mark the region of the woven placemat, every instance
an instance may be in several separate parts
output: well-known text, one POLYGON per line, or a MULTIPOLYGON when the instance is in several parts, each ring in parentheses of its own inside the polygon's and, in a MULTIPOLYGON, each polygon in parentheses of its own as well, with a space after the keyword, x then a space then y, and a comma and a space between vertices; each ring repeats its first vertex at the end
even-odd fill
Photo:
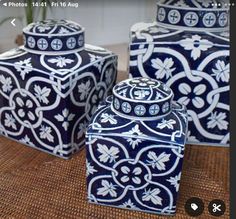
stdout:
MULTIPOLYGON (((10 140, 0 137, 0 218, 27 218, 31 219, 36 218, 64 218, 99 219, 145 219, 168 218, 152 214, 100 206, 88 203, 86 198, 85 169, 85 149, 68 161, 60 159, 21 145, 10 140)), ((211 218, 207 209, 207 205, 213 198, 221 199, 225 201, 227 208, 225 215, 220 218, 229 218, 229 207, 228 183, 226 183, 228 175, 228 149, 197 146, 187 146, 180 189, 180 193, 177 206, 177 215, 173 218, 191 218, 185 214, 184 205, 187 199, 194 196, 199 197, 205 202, 205 212, 198 218, 211 218)))

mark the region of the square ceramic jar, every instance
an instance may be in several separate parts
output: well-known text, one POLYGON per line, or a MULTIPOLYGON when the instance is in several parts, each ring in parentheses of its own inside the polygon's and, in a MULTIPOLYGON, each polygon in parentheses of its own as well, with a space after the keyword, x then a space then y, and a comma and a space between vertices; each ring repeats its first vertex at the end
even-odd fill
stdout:
POLYGON ((187 112, 184 106, 173 101, 173 93, 171 89, 161 82, 153 79, 143 78, 137 78, 135 79, 129 79, 119 83, 113 89, 113 96, 109 96, 104 103, 100 105, 89 124, 86 136, 87 176, 87 189, 89 202, 102 205, 107 205, 122 208, 136 210, 158 214, 171 215, 175 214, 177 197, 181 175, 187 129, 187 112))
POLYGON ((175 100, 185 105, 188 109, 189 123, 188 143, 211 145, 229 145, 229 76, 230 72, 229 55, 229 28, 228 19, 229 11, 225 1, 215 1, 213 6, 210 1, 183 0, 185 1, 173 0, 165 0, 163 1, 158 1, 157 21, 153 23, 139 23, 134 25, 131 30, 130 55, 129 72, 131 77, 148 77, 160 80, 170 86, 175 94, 175 100))
POLYGON ((84 134, 87 124, 97 107, 99 102, 110 92, 116 79, 117 56, 111 52, 99 47, 84 44, 84 28, 77 24, 71 21, 59 20, 61 21, 48 20, 31 24, 23 30, 25 41, 25 46, 12 50, 0 55, 0 129, 2 135, 32 147, 63 158, 68 158, 85 144, 85 139, 84 134))

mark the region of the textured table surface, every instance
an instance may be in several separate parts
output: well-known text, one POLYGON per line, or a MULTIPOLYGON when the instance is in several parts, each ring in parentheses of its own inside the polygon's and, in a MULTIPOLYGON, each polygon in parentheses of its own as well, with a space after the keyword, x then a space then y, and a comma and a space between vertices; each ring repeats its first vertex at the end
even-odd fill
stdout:
MULTIPOLYGON (((85 174, 85 149, 77 154, 70 160, 63 160, 28 147, 2 137, 0 137, 0 218, 67 218, 110 219, 127 218, 131 219, 135 218, 144 219, 165 218, 156 215, 99 206, 87 203, 86 197, 85 174)), ((194 196, 202 198, 206 205, 213 199, 218 198, 223 199, 227 206, 227 212, 223 218, 229 218, 229 182, 229 148, 194 146, 187 145, 186 148, 184 165, 180 188, 180 194, 178 200, 176 218, 189 218, 185 213, 184 208, 184 204, 187 199, 194 196)), ((211 218, 207 211, 207 205, 203 215, 199 218, 211 218)))
MULTIPOLYGON (((85 151, 84 149, 73 157, 71 160, 64 160, 17 143, 4 137, 0 137, 0 218, 17 218, 21 219, 25 218, 29 219, 38 218, 70 218, 93 219, 132 219, 136 218, 141 219, 146 219, 167 218, 156 215, 95 205, 87 203, 85 178, 86 174, 85 165, 85 151)), ((187 199, 194 196, 199 197, 205 202, 205 209, 203 214, 198 218, 211 218, 206 207, 212 199, 221 199, 225 201, 227 208, 226 214, 220 218, 229 218, 229 148, 214 147, 187 145, 186 147, 184 164, 177 207, 177 215, 173 218, 191 218, 185 214, 184 205, 187 199)), ((119 80, 123 79, 128 76, 124 73, 119 73, 119 80)))

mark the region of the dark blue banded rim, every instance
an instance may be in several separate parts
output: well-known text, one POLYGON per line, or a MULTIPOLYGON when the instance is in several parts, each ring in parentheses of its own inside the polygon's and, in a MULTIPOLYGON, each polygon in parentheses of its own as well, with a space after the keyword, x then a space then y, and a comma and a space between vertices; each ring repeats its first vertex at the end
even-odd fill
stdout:
POLYGON ((156 20, 159 25, 167 27, 176 29, 183 28, 194 30, 204 30, 217 31, 221 31, 225 30, 229 28, 229 8, 197 8, 172 6, 168 5, 162 4, 157 3, 157 15, 156 20))
POLYGON ((136 100, 119 95, 116 91, 116 85, 113 89, 113 98, 111 106, 111 109, 116 113, 124 117, 128 118, 148 120, 152 119, 157 118, 163 117, 169 114, 172 110, 172 108, 173 94, 172 89, 170 94, 166 97, 162 99, 156 100, 136 100))
POLYGON ((171 113, 172 109, 172 104, 173 98, 167 101, 160 103, 156 104, 144 103, 137 103, 125 101, 121 99, 119 99, 115 96, 113 96, 113 101, 111 107, 112 110, 117 114, 122 116, 126 118, 140 120, 153 120, 154 118, 158 119, 164 117, 170 113, 171 113))
POLYGON ((69 53, 78 51, 82 51, 84 48, 85 43, 84 28, 80 29, 82 30, 76 32, 65 34, 43 34, 33 33, 26 30, 28 29, 23 29, 24 43, 24 48, 28 51, 34 53, 54 53, 56 52, 57 54, 64 53, 69 53))

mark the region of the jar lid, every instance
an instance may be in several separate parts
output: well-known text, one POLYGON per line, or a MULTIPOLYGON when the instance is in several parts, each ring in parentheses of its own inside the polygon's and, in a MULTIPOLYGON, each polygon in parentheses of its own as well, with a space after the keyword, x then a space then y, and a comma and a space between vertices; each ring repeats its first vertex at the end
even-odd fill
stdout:
POLYGON ((225 0, 209 0, 211 1, 203 0, 161 0, 157 2, 157 21, 159 25, 171 28, 178 29, 182 27, 192 30, 197 30, 202 31, 200 30, 219 31, 226 30, 229 26, 229 1, 225 0))
POLYGON ((157 80, 148 78, 144 78, 140 77, 141 78, 128 79, 119 83, 113 87, 113 93, 112 110, 117 113, 130 118, 134 117, 137 118, 143 118, 148 119, 146 118, 161 117, 166 115, 171 112, 171 105, 173 97, 173 92, 168 86, 161 82, 157 80))
POLYGON ((25 49, 33 53, 57 53, 57 54, 62 53, 64 54, 84 50, 84 28, 78 24, 72 21, 62 20, 44 20, 46 21, 41 21, 34 23, 29 24, 28 26, 23 29, 24 41, 24 45, 25 49))

